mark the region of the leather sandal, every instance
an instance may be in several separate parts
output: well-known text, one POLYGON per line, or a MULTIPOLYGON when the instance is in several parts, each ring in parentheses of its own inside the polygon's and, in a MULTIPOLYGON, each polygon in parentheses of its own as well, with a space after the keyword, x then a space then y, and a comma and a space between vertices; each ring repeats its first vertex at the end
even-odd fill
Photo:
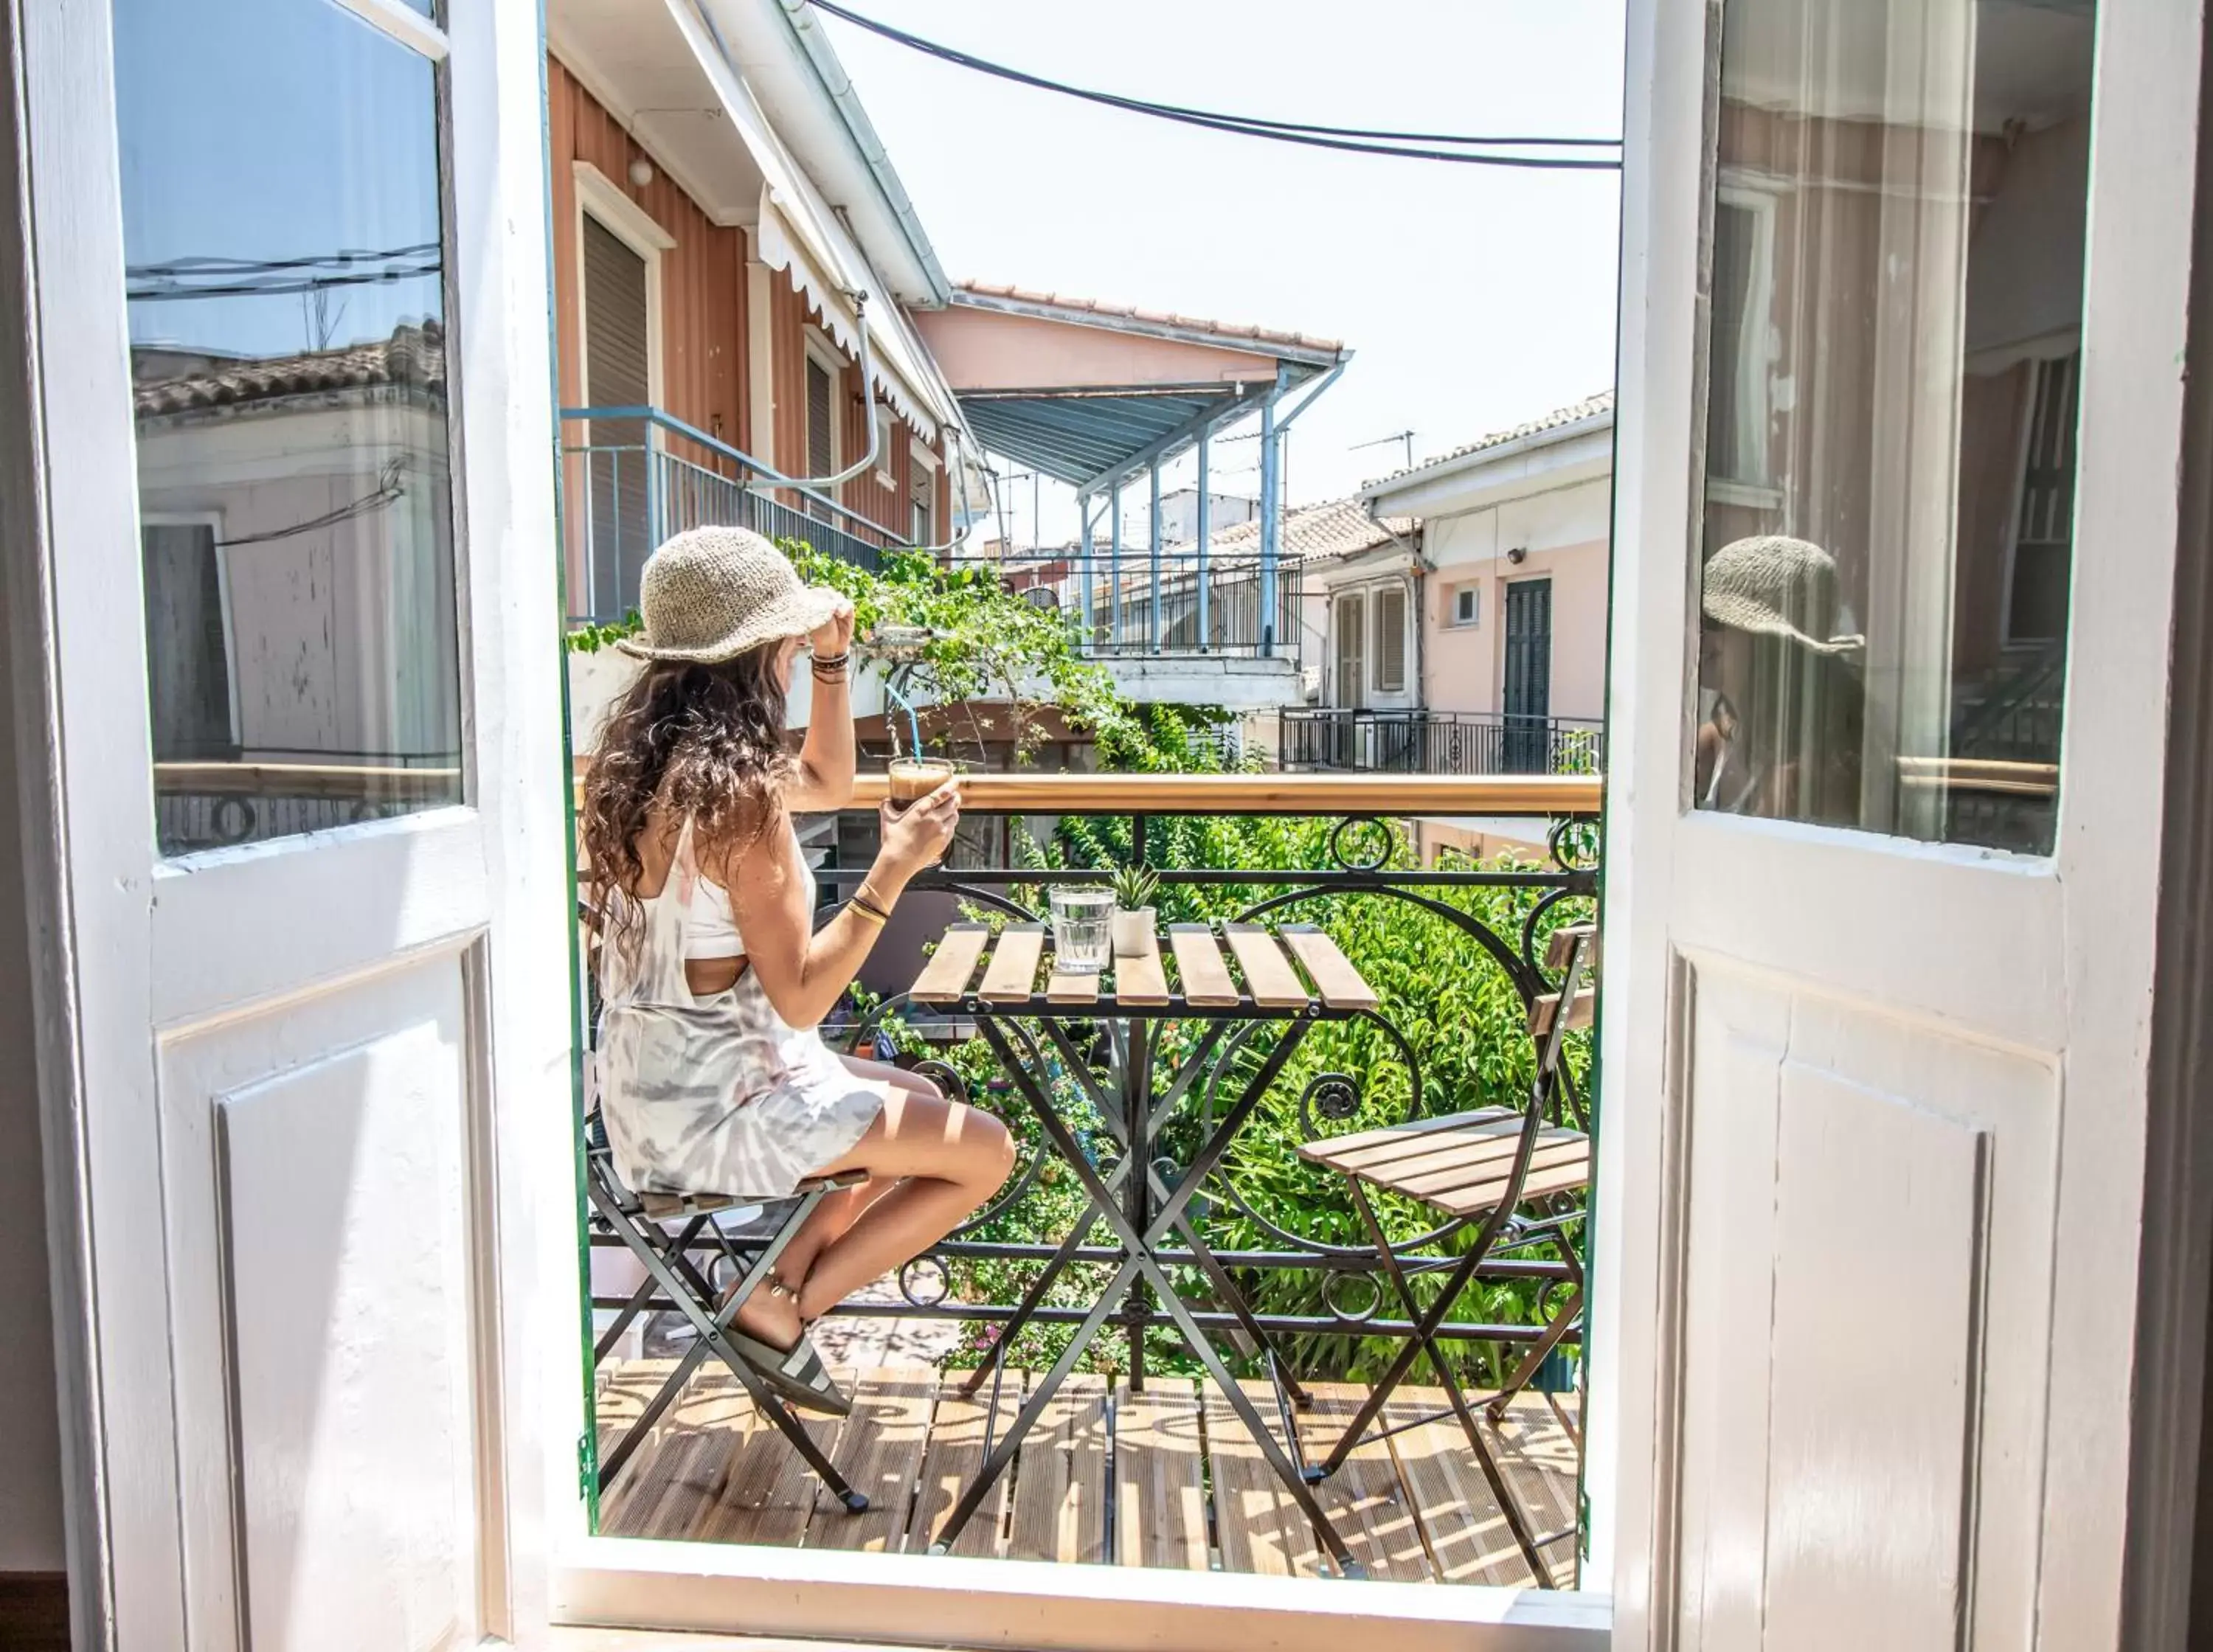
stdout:
MULTIPOLYGON (((796 1343, 788 1350, 777 1350, 732 1324, 723 1332, 731 1344, 778 1397, 797 1408, 842 1418, 850 1413, 851 1398, 834 1383, 817 1350, 803 1328, 796 1343)), ((771 1295, 796 1299, 799 1294, 772 1271, 760 1287, 771 1295)))

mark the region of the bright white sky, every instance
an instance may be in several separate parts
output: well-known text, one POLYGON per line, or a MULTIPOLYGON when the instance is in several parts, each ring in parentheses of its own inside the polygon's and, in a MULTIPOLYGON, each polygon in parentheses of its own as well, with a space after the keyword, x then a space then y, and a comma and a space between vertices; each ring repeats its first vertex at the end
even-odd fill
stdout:
MULTIPOLYGON (((1515 171, 1348 155, 1214 133, 1009 84, 930 58, 827 16, 823 19, 950 275, 1342 338, 1357 354, 1344 375, 1293 428, 1286 492, 1294 505, 1337 496, 1403 463, 1404 444, 1353 447, 1411 427, 1417 460, 1603 389, 1613 381, 1619 174, 1515 171)), ((1623 0, 850 0, 854 10, 997 62, 1097 89, 1272 119, 1416 131, 1612 137, 1619 134, 1623 0)), ((1213 468, 1219 491, 1257 495, 1257 442, 1217 445, 1213 468)), ((1067 492, 1046 485, 1045 542, 1073 535, 1067 492)), ((1029 540, 1027 482, 1011 537, 1029 540)), ((1143 483, 1125 498, 1125 523, 1143 515, 1143 483)), ((1163 478, 1164 490, 1190 479, 1188 459, 1163 478)))

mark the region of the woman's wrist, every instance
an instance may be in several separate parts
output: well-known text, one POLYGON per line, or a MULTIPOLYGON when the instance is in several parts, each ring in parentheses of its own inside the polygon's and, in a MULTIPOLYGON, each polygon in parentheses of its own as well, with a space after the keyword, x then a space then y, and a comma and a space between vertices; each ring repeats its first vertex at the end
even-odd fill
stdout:
POLYGON ((879 855, 858 890, 867 893, 877 905, 887 911, 899 899, 915 871, 884 855, 879 855))

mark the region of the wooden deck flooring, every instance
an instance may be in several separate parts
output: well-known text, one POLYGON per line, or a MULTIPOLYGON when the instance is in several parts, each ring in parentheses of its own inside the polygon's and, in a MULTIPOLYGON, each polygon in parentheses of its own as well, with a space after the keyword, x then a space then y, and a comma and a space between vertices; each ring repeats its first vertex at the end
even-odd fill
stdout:
MULTIPOLYGON (((1274 1575, 1314 1574, 1320 1564, 1311 1528, 1213 1384, 1155 1375, 1134 1395, 1122 1379, 1079 1375, 1070 1378, 956 1547, 960 1554, 1274 1575)), ((853 1516, 821 1490, 785 1440, 755 1416, 745 1392, 719 1368, 698 1373, 603 1500, 601 1529, 608 1534, 881 1551, 924 1551, 983 1458, 990 1391, 964 1400, 956 1376, 915 1367, 837 1373, 857 1402, 848 1419, 809 1419, 816 1440, 872 1506, 853 1516)), ((1449 1417, 1363 1445, 1317 1496, 1374 1578, 1527 1586, 1533 1582, 1457 1423, 1449 1417)), ((1576 1486, 1573 1443, 1545 1397, 1523 1394, 1491 1437, 1539 1535, 1571 1529, 1576 1486)), ((609 1369, 598 1400, 603 1449, 657 1391, 672 1362, 644 1359, 609 1369)), ((1320 1385, 1314 1410, 1295 1415, 1309 1458, 1324 1455, 1365 1394, 1357 1387, 1320 1385)), ((1405 1387, 1385 1414, 1387 1426, 1442 1408, 1442 1391, 1405 1387)), ((1011 1421, 1032 1377, 1010 1372, 1000 1393, 999 1432, 1011 1421)), ((1564 1536, 1545 1551, 1558 1582, 1570 1581, 1573 1541, 1564 1536)), ((1277 1415, 1265 1382, 1251 1386, 1263 1417, 1277 1415)))

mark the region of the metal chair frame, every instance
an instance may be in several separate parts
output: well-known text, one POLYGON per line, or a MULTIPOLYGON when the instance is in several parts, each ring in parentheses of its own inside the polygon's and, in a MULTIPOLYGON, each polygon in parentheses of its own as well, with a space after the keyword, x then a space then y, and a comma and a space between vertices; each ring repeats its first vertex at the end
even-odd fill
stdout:
MULTIPOLYGON (((1318 1483, 1333 1474, 1365 1436, 1418 1357, 1425 1355, 1449 1401, 1449 1411, 1418 1419, 1424 1422, 1455 1416, 1522 1556, 1540 1587, 1555 1587, 1541 1549, 1569 1533, 1536 1536, 1437 1343, 1437 1332, 1460 1297, 1494 1253, 1547 1239, 1568 1265, 1571 1284, 1568 1299, 1548 1320, 1545 1332, 1484 1408, 1495 1423, 1579 1320, 1585 1290, 1582 1265, 1561 1229, 1582 1212, 1558 1215, 1516 1229, 1515 1221, 1542 1126, 1556 1108, 1564 1079, 1559 1061, 1594 936, 1587 931, 1576 931, 1570 941, 1562 988, 1539 1045, 1538 1065, 1514 1159, 1497 1203, 1489 1210, 1473 1241, 1426 1310, 1417 1302, 1407 1265, 1397 1253, 1359 1176, 1347 1172, 1346 1181, 1357 1212, 1376 1248, 1381 1267, 1415 1327, 1326 1458, 1306 1469, 1307 1478, 1318 1483)), ((1380 1431, 1378 1439, 1410 1425, 1380 1431)))
POLYGON ((768 1277, 776 1261, 825 1196, 866 1179, 858 1171, 803 1182, 765 1244, 747 1256, 713 1219, 716 1213, 740 1206, 738 1198, 696 1195, 674 1201, 665 1217, 621 1185, 594 1117, 587 1147, 587 1195, 594 1214, 645 1268, 648 1277, 595 1344, 594 1362, 604 1359, 633 1318, 649 1309, 673 1308, 690 1323, 696 1338, 645 1408, 599 1461, 598 1486, 603 1495, 710 1352, 717 1356, 745 1388, 757 1410, 786 1437, 849 1514, 863 1512, 869 1505, 831 1463, 790 1406, 774 1393, 725 1333, 747 1300, 768 1277), (712 1247, 738 1271, 735 1283, 720 1302, 709 1271, 692 1260, 694 1252, 712 1247), (663 1221, 683 1217, 683 1225, 672 1234, 663 1221))

